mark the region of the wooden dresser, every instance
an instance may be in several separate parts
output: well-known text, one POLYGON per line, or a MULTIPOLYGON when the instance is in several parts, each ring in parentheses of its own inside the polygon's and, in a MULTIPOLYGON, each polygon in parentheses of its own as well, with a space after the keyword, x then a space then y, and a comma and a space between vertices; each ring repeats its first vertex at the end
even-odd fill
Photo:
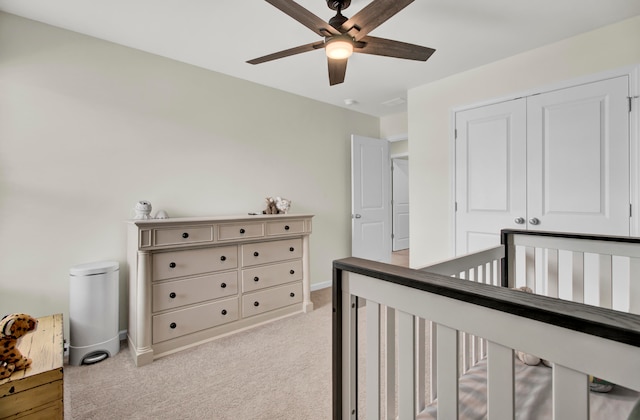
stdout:
POLYGON ((36 330, 23 336, 18 343, 18 348, 23 355, 32 359, 32 365, 26 369, 15 372, 8 378, 0 380, 0 418, 51 419, 62 419, 64 415, 63 394, 63 321, 62 313, 50 316, 38 318, 38 326, 36 330))
POLYGON ((130 350, 137 366, 148 364, 154 359, 213 339, 217 337, 296 313, 311 311, 309 263, 309 238, 312 228, 312 215, 304 214, 231 216, 224 217, 135 220, 128 222, 129 309, 128 337, 130 350))

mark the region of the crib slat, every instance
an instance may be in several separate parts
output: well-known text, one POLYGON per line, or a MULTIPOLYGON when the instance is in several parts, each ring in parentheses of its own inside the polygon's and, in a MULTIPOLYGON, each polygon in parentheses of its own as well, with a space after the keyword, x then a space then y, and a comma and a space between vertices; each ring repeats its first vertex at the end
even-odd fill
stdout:
POLYGON ((415 406, 415 316, 398 310, 398 416, 399 420, 414 420, 416 415, 415 406))
POLYGON ((395 419, 395 409, 396 369, 396 350, 395 346, 396 336, 396 312, 394 308, 386 306, 386 333, 385 344, 386 358, 386 373, 385 377, 386 391, 386 401, 385 405, 387 414, 386 419, 395 419))
POLYGON ((430 374, 430 403, 435 401, 437 397, 437 386, 433 386, 433 384, 437 384, 438 377, 437 360, 437 325, 434 321, 429 321, 430 329, 430 353, 429 358, 430 374))
POLYGON ((558 298, 559 289, 559 281, 558 283, 559 276, 558 253, 558 249, 548 249, 547 256, 547 296, 558 298))
POLYGON ((535 261, 535 248, 531 247, 525 247, 525 272, 526 286, 530 288, 535 291, 535 281, 536 283, 535 274, 535 270, 536 266, 535 261))
POLYGON ((510 419, 514 418, 515 410, 514 365, 514 357, 513 350, 507 347, 489 341, 488 346, 487 373, 488 389, 487 394, 488 408, 488 419, 510 419))
POLYGON ((599 307, 612 308, 612 255, 601 255, 599 257, 599 307))
POLYGON ((366 414, 367 418, 379 419, 380 415, 380 368, 380 305, 372 301, 367 301, 366 306, 366 414))
POLYGON ((640 314, 640 258, 630 258, 630 280, 629 289, 630 289, 628 294, 629 298, 629 313, 640 314))
POLYGON ((458 331, 440 324, 437 326, 437 364, 438 376, 437 380, 438 396, 438 418, 445 419, 458 419, 458 352, 459 348, 458 339, 458 331))
POLYGON ((422 318, 418 318, 416 321, 416 367, 415 371, 416 379, 416 412, 420 412, 424 410, 425 406, 425 389, 426 367, 426 352, 425 348, 426 342, 425 331, 426 321, 422 318))
POLYGON ((553 391, 552 389, 553 399, 553 419, 561 420, 564 419, 589 419, 589 395, 588 378, 586 374, 564 367, 560 365, 554 364, 552 371, 553 391))
POLYGON ((342 345, 342 370, 343 376, 342 381, 343 385, 342 392, 343 405, 342 414, 342 419, 346 419, 355 420, 357 412, 357 344, 356 340, 357 336, 357 303, 358 299, 356 296, 343 293, 342 306, 342 314, 343 312, 342 325, 343 336, 342 345))
POLYGON ((575 302, 584 303, 584 254, 581 252, 572 252, 572 296, 571 300, 575 302))

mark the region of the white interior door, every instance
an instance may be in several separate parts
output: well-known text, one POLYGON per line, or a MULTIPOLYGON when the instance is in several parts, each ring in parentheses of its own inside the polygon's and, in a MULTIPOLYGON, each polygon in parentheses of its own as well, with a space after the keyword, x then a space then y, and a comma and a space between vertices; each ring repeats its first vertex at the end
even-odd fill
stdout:
POLYGON ((405 250, 409 248, 409 176, 409 160, 406 158, 394 158, 392 162, 392 205, 393 223, 392 227, 393 245, 392 247, 393 251, 405 250))
POLYGON ((528 166, 528 228, 534 230, 546 230, 626 236, 630 234, 630 199, 629 144, 628 77, 624 76, 529 97, 527 101, 527 152, 529 162, 538 162, 528 166))
POLYGON ((456 141, 455 145, 456 211, 455 215, 456 243, 456 254, 460 255, 500 244, 500 230, 504 228, 515 228, 522 227, 526 217, 526 104, 524 98, 486 106, 456 113, 456 141))
POLYGON ((353 135, 351 139, 352 165, 352 256, 383 262, 390 262, 391 258, 391 175, 389 149, 389 141, 353 135))

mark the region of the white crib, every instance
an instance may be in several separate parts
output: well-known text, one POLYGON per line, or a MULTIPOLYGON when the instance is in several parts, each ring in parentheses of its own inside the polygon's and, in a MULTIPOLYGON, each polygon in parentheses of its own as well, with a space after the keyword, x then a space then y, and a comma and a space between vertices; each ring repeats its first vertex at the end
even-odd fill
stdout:
POLYGON ((491 419, 550 418, 559 419, 626 418, 640 393, 640 239, 634 238, 504 230, 500 246, 416 270, 355 258, 334 261, 333 300, 333 419, 429 419, 487 418, 491 419), (522 366, 514 355, 514 349, 538 356, 552 363, 552 368, 522 366), (589 391, 589 374, 616 384, 617 393, 599 394, 589 391), (548 385, 526 383, 519 373, 535 369, 548 377, 548 385), (484 388, 474 388, 465 395, 471 377, 480 377, 484 388), (548 390, 548 397, 536 399, 532 389, 548 390), (537 294, 528 294, 511 288, 527 285, 537 294))

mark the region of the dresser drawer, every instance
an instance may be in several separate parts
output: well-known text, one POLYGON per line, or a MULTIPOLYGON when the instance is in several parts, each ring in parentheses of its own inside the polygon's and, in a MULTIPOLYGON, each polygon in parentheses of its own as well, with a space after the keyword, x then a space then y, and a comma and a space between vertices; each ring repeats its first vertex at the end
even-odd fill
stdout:
POLYGON ((280 235, 291 234, 297 234, 304 233, 305 228, 305 224, 303 220, 291 220, 289 221, 277 221, 267 222, 266 227, 266 232, 268 236, 280 235))
POLYGON ((224 247, 220 247, 162 252, 154 253, 152 257, 152 280, 158 280, 167 279, 232 269, 238 267, 237 256, 237 246, 228 246, 224 247))
POLYGON ((287 262, 243 270, 242 275, 242 291, 247 292, 278 285, 295 281, 302 280, 302 260, 294 260, 287 262))
POLYGON ((218 240, 228 240, 264 237, 264 223, 253 223, 249 222, 249 223, 222 224, 217 226, 218 232, 218 240))
POLYGON ((302 238, 296 238, 294 239, 282 240, 276 241, 247 244, 242 245, 242 264, 244 267, 299 258, 302 256, 302 238))
POLYGON ((242 303, 243 317, 249 317, 273 310, 302 302, 302 283, 298 282, 286 285, 254 292, 243 296, 242 303))
POLYGON ((154 230, 154 245, 159 246, 165 245, 192 244, 213 241, 213 225, 206 225, 208 226, 177 227, 157 229, 154 230))
POLYGON ((152 321, 152 340, 153 344, 172 339, 198 331, 213 327, 234 321, 238 319, 238 299, 235 297, 228 299, 205 304, 198 306, 174 311, 169 313, 153 316, 152 321))
POLYGON ((220 298, 237 294, 238 288, 238 275, 236 270, 231 272, 223 273, 167 282, 154 284, 153 287, 153 312, 176 308, 178 307, 220 298))

